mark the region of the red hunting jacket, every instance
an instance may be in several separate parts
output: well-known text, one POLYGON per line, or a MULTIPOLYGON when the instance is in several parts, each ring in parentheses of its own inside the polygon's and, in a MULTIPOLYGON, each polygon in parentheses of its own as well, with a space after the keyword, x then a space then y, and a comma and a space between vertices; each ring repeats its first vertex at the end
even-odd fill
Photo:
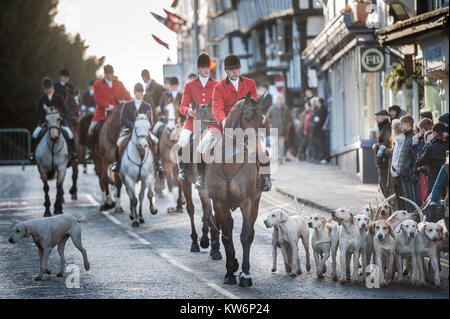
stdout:
MULTIPOLYGON (((197 104, 201 105, 204 104, 208 104, 212 98, 214 87, 220 82, 210 77, 208 81, 204 87, 203 87, 199 78, 193 80, 189 82, 185 85, 179 110, 185 116, 187 112, 191 105, 191 97, 195 100, 197 104)), ((183 126, 183 128, 193 131, 193 119, 191 116, 187 116, 183 126)))
POLYGON ((94 82, 94 99, 97 105, 97 107, 92 120, 97 122, 106 120, 109 112, 105 109, 110 105, 116 105, 114 98, 120 101, 124 100, 129 102, 132 98, 129 92, 125 88, 122 82, 116 79, 113 80, 111 89, 104 79, 94 82))
POLYGON ((216 86, 213 93, 213 99, 212 112, 216 120, 220 124, 226 118, 234 105, 239 99, 246 96, 249 90, 251 92, 251 96, 256 99, 257 97, 257 91, 255 81, 246 77, 240 76, 239 81, 238 92, 229 80, 227 76, 227 78, 223 80, 218 84, 216 86))

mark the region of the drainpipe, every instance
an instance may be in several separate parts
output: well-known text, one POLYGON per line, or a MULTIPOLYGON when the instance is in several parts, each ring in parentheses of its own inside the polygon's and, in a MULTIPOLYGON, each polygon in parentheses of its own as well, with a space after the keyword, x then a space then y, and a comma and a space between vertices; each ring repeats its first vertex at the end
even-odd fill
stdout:
POLYGON ((198 59, 197 58, 199 55, 199 36, 198 17, 198 7, 199 3, 197 2, 200 0, 194 0, 194 55, 195 53, 194 59, 198 59))

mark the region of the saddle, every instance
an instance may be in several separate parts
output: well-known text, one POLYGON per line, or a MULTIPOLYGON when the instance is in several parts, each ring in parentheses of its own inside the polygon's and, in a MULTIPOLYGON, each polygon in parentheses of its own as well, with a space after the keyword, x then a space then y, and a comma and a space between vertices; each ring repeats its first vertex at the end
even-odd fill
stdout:
POLYGON ((42 126, 41 125, 42 129, 37 137, 36 141, 37 141, 38 144, 46 133, 47 133, 48 129, 46 126, 42 126))
POLYGON ((163 126, 160 126, 155 135, 156 135, 156 136, 160 141, 162 133, 166 125, 161 125, 163 126))

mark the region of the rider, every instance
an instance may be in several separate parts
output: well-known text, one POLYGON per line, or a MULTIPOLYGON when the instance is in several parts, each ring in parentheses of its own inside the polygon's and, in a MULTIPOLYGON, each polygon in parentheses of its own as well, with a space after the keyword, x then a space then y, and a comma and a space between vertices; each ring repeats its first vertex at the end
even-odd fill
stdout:
MULTIPOLYGON (((199 75, 194 79, 186 84, 182 96, 182 100, 179 109, 180 113, 186 116, 186 119, 178 141, 178 145, 183 148, 189 145, 191 136, 193 131, 193 118, 194 112, 191 104, 191 100, 194 99, 196 103, 200 105, 209 103, 212 97, 214 88, 219 82, 211 77, 210 76, 210 57, 203 53, 198 57, 197 64, 197 68, 199 75)), ((200 189, 204 188, 204 182, 205 164, 200 162, 197 166, 199 175, 195 184, 196 188, 200 189)), ((179 160, 179 180, 185 180, 186 178, 185 168, 187 164, 179 160)))
MULTIPOLYGON (((221 81, 214 89, 213 98, 212 112, 217 122, 223 128, 224 127, 226 118, 234 105, 240 98, 245 96, 249 90, 251 92, 251 96, 256 99, 257 97, 257 91, 255 81, 246 77, 240 76, 241 66, 239 57, 235 55, 228 55, 224 61, 224 68, 227 75, 227 78, 221 81)), ((270 174, 265 174, 263 175, 262 191, 269 191, 271 187, 270 174)), ((259 162, 260 166, 270 167, 270 160, 266 163, 259 162)))
MULTIPOLYGON (((158 120, 153 129, 153 134, 155 134, 158 138, 158 132, 163 125, 164 125, 165 117, 165 113, 164 108, 165 106, 164 97, 171 99, 179 105, 182 99, 182 93, 178 91, 179 86, 179 82, 177 78, 175 77, 171 77, 169 81, 169 89, 163 92, 161 96, 160 102, 159 104, 161 112, 159 116, 158 120)), ((184 121, 184 117, 183 115, 181 120, 182 122, 184 121)))
POLYGON ((59 71, 60 81, 54 83, 54 89, 55 93, 56 93, 63 96, 65 100, 66 96, 66 89, 69 88, 73 91, 75 90, 74 85, 68 81, 70 81, 70 73, 68 69, 67 68, 63 68, 59 71))
POLYGON ((111 114, 115 107, 115 98, 119 101, 123 100, 128 101, 132 99, 131 94, 127 91, 122 82, 117 79, 114 75, 114 68, 110 65, 104 65, 104 79, 97 80, 94 84, 94 99, 97 104, 97 107, 88 130, 88 142, 89 148, 86 157, 87 160, 92 160, 92 156, 93 136, 97 123, 106 120, 107 116, 111 114))
POLYGON ((82 103, 81 109, 84 113, 86 111, 90 113, 94 113, 95 112, 96 104, 94 98, 94 90, 93 85, 94 87, 95 80, 91 80, 89 83, 89 89, 83 92, 81 103, 82 103))
MULTIPOLYGON (((121 123, 125 127, 120 136, 117 142, 115 155, 116 157, 115 161, 112 167, 112 171, 118 173, 120 169, 120 162, 121 158, 119 152, 119 148, 123 141, 131 136, 134 126, 136 119, 136 114, 148 114, 151 126, 153 122, 153 115, 151 105, 144 101, 144 88, 141 83, 137 83, 134 87, 135 99, 125 103, 122 109, 120 117, 121 123)), ((157 138, 153 136, 150 136, 149 141, 153 146, 155 148, 158 144, 157 138)), ((155 166, 158 170, 162 169, 162 166, 159 160, 156 156, 154 156, 155 166)))
POLYGON ((30 155, 30 159, 33 163, 35 160, 35 152, 40 134, 45 124, 46 112, 44 109, 44 106, 50 107, 54 107, 60 114, 63 120, 61 124, 62 132, 65 139, 67 143, 71 161, 77 160, 77 154, 75 151, 75 145, 72 133, 67 123, 65 118, 67 114, 63 96, 60 95, 55 92, 53 80, 46 76, 43 80, 43 87, 44 95, 38 98, 37 111, 37 115, 39 119, 40 123, 33 132, 32 137, 32 152, 30 155))
POLYGON ((155 109, 160 100, 163 92, 165 90, 163 86, 158 83, 153 79, 150 78, 150 74, 148 70, 144 69, 141 73, 141 76, 145 84, 145 90, 144 101, 151 105, 153 109, 154 107, 155 109))

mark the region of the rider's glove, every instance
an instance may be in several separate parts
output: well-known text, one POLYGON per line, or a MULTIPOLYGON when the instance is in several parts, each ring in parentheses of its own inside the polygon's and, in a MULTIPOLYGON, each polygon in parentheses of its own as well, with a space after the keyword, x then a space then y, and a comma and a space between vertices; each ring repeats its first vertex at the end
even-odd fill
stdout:
POLYGON ((380 145, 377 155, 377 157, 382 157, 383 154, 386 148, 386 146, 384 145, 380 145))

